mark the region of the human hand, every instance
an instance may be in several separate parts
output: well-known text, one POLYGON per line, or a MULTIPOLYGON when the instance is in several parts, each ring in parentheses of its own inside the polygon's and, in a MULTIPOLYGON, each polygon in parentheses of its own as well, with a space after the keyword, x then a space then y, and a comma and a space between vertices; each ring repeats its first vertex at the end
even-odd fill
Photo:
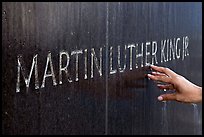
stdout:
POLYGON ((165 101, 172 100, 185 103, 197 103, 202 102, 202 87, 200 87, 194 84, 182 76, 178 74, 177 74, 168 68, 151 65, 150 67, 156 72, 152 72, 152 74, 148 74, 147 76, 151 79, 157 82, 162 82, 167 83, 165 84, 159 84, 157 83, 157 86, 161 89, 172 90, 176 91, 173 93, 160 95, 158 98, 159 101, 165 101))

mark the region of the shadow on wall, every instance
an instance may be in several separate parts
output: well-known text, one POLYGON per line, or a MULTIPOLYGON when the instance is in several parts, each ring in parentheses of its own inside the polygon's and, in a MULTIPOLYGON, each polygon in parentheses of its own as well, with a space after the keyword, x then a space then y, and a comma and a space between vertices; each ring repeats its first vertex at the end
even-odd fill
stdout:
MULTIPOLYGON (((112 75, 109 75, 108 82, 108 95, 110 99, 133 99, 137 94, 137 92, 132 92, 131 88, 132 89, 142 89, 146 87, 146 76, 148 69, 149 71, 149 66, 147 66, 133 70, 129 70, 122 73, 119 73, 119 70, 116 74, 112 75)), ((105 93, 104 88, 104 83, 103 79, 96 80, 92 79, 90 80, 81 80, 74 84, 77 84, 80 90, 79 91, 83 90, 84 91, 88 92, 95 97, 101 96, 101 95, 105 93), (93 87, 97 87, 97 91, 95 88, 90 88, 93 87)))

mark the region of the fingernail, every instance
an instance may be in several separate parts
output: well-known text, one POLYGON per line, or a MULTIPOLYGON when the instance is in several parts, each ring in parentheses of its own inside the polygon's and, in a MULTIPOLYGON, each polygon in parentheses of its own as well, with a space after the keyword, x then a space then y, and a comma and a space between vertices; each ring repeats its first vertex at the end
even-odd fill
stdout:
POLYGON ((152 74, 157 74, 157 72, 152 72, 152 74))
POLYGON ((152 75, 148 74, 147 73, 148 79, 149 80, 150 80, 150 76, 152 75))
POLYGON ((162 95, 161 97, 160 95, 158 98, 159 101, 162 101, 163 99, 162 95))

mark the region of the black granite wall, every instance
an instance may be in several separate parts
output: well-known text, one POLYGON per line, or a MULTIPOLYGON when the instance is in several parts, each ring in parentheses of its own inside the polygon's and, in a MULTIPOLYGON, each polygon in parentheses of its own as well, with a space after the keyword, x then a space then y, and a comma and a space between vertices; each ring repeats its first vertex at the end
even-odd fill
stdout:
POLYGON ((175 102, 168 102, 164 103, 157 101, 157 96, 164 92, 159 90, 156 86, 153 81, 148 80, 144 75, 149 71, 148 64, 154 64, 171 68, 176 72, 184 76, 196 84, 202 86, 202 7, 201 3, 139 3, 60 3, 46 3, 42 2, 36 3, 30 3, 22 2, 14 3, 4 2, 2 5, 2 75, 2 128, 3 134, 123 134, 202 134, 202 104, 194 105, 175 102))

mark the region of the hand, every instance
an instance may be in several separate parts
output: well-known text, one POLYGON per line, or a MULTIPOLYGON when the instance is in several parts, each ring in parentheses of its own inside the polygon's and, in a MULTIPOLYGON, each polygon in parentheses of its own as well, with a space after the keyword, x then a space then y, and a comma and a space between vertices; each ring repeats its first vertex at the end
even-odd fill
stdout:
POLYGON ((163 101, 174 100, 179 102, 188 103, 197 103, 202 102, 202 87, 200 87, 192 83, 182 76, 177 74, 168 68, 160 67, 151 65, 151 68, 156 72, 152 72, 152 74, 148 74, 148 77, 153 80, 159 82, 157 81, 166 83, 165 85, 163 84, 157 84, 157 86, 161 89, 171 90, 175 90, 175 92, 170 94, 164 94, 159 96, 158 99, 159 101, 163 101))

